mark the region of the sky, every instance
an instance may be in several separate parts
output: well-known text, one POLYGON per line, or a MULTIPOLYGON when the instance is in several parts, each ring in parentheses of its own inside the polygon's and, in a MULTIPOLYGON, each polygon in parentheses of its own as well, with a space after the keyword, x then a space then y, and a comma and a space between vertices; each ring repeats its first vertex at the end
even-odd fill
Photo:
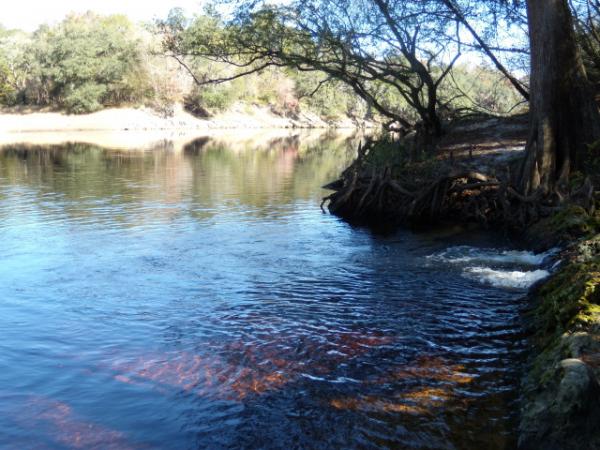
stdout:
POLYGON ((16 28, 28 31, 34 31, 41 23, 54 23, 58 22, 71 12, 85 12, 89 10, 102 14, 113 14, 118 13, 125 14, 134 21, 143 21, 166 17, 170 9, 180 7, 189 13, 200 12, 202 0, 16 0, 12 1, 4 0, 0 20, 0 24, 7 28, 16 28))
MULTIPOLYGON (((111 14, 125 14, 134 22, 152 20, 158 18, 165 18, 172 8, 181 7, 189 16, 202 11, 202 5, 207 3, 207 0, 0 0, 9 4, 11 6, 4 6, 0 15, 0 25, 10 29, 14 28, 32 32, 44 23, 52 24, 59 22, 70 12, 76 12, 83 13, 89 10, 104 15, 111 14)), ((465 63, 478 64, 482 63, 482 55, 475 53, 462 55, 461 62, 465 63)), ((273 0, 279 3, 287 0, 273 0)), ((465 36, 467 41, 470 36, 465 36)))

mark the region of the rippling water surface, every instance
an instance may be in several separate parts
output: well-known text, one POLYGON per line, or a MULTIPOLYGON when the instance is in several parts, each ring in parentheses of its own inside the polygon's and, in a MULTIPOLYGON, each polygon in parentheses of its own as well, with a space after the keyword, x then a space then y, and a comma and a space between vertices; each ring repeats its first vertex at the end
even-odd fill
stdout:
MULTIPOLYGON (((119 151, 79 144, 50 147, 11 146, 0 151, 0 448, 95 448, 102 449, 157 448, 324 448, 502 449, 514 446, 518 369, 523 349, 520 290, 470 275, 465 263, 477 248, 497 248, 501 243, 474 236, 418 235, 405 231, 381 237, 320 212, 321 185, 335 177, 353 155, 352 144, 342 140, 288 139, 257 146, 199 140, 181 149, 164 145, 148 151, 119 151)), ((499 249, 481 269, 532 272, 529 259, 506 260, 497 268, 499 249)))

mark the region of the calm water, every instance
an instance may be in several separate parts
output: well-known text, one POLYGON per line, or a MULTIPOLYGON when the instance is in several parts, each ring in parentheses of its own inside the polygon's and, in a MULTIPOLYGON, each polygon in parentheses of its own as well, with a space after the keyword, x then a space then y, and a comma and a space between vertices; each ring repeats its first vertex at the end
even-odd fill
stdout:
POLYGON ((520 320, 522 290, 496 288, 464 273, 464 268, 439 257, 449 245, 470 245, 469 249, 499 245, 486 238, 400 233, 381 237, 320 212, 321 184, 332 180, 353 155, 352 146, 343 141, 286 139, 259 148, 200 140, 180 150, 166 144, 150 151, 116 151, 80 144, 49 148, 17 146, 0 149, 0 448, 87 448, 110 449, 149 448, 366 448, 489 449, 512 448, 514 444, 518 367, 524 345, 520 320))

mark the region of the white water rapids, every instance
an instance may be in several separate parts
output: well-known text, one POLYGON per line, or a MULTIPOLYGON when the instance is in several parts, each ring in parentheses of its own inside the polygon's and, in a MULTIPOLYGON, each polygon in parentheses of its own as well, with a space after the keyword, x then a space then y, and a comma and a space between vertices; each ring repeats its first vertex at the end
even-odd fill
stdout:
POLYGON ((536 254, 528 251, 508 250, 502 250, 490 248, 481 248, 466 246, 455 246, 427 257, 428 262, 452 266, 461 270, 461 274, 466 278, 471 279, 500 288, 509 289, 527 289, 537 282, 549 276, 550 272, 547 267, 547 263, 550 257, 556 253, 554 249, 544 253, 536 254))

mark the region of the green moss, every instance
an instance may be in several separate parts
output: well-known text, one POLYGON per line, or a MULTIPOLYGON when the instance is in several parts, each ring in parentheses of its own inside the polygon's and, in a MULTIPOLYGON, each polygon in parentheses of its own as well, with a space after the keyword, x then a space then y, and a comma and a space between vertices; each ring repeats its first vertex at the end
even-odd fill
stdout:
MULTIPOLYGON (((588 258, 586 262, 570 262, 548 280, 535 294, 537 305, 534 311, 534 326, 536 330, 534 337, 536 344, 540 351, 533 361, 528 379, 532 387, 548 386, 557 382, 561 373, 556 369, 558 364, 562 359, 576 357, 572 353, 570 343, 575 337, 574 333, 580 331, 588 331, 600 322, 600 255, 596 252, 593 257, 588 258)), ((595 238, 600 240, 600 235, 595 238)))
POLYGON ((550 217, 549 226, 558 233, 567 233, 571 235, 577 235, 584 236, 597 231, 600 227, 600 218, 596 215, 589 215, 585 209, 579 206, 570 206, 550 217))
POLYGON ((572 331, 586 324, 598 309, 598 303, 600 303, 600 290, 598 286, 600 282, 600 258, 597 257, 590 262, 584 263, 570 263, 550 279, 540 290, 538 296, 541 302, 536 310, 541 330, 548 334, 561 334, 567 331, 572 331))
POLYGON ((531 368, 530 377, 531 380, 535 380, 534 385, 537 386, 547 386, 555 381, 556 372, 554 369, 559 361, 564 358, 566 349, 564 342, 560 336, 556 336, 549 341, 548 341, 542 351, 538 354, 534 360, 531 368))
POLYGON ((548 246, 556 245, 561 242, 567 242, 575 239, 589 237, 594 235, 600 232, 600 211, 590 215, 583 207, 575 205, 571 205, 564 208, 550 216, 539 221, 532 226, 528 231, 528 235, 530 239, 536 242, 541 242, 548 246))

